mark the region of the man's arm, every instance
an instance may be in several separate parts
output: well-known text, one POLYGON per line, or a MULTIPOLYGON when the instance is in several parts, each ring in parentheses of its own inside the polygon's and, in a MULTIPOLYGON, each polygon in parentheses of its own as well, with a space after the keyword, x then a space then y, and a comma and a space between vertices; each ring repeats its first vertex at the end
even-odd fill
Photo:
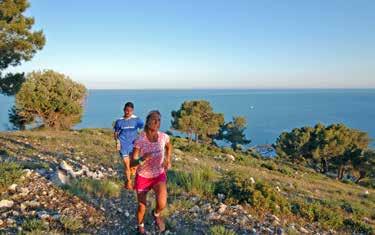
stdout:
POLYGON ((138 129, 142 129, 144 125, 144 122, 139 118, 138 117, 137 123, 137 127, 138 129))
POLYGON ((114 138, 115 142, 116 150, 120 150, 121 146, 120 148, 119 137, 119 132, 118 121, 116 121, 114 127, 114 138))
POLYGON ((118 152, 121 148, 121 144, 119 139, 118 132, 115 131, 114 133, 114 137, 116 149, 118 152))

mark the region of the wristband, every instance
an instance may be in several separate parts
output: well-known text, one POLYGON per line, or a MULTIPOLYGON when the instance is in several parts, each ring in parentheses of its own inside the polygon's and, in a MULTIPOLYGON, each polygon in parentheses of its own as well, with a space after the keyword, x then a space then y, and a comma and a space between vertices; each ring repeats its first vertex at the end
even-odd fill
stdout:
POLYGON ((139 157, 136 161, 137 164, 141 164, 143 162, 143 158, 141 157, 139 157))

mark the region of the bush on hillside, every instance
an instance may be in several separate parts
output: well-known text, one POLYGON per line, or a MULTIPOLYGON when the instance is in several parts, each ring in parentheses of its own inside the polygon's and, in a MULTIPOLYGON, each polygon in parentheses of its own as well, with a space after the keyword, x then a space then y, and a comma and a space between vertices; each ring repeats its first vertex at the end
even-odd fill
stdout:
POLYGON ((0 170, 1 174, 0 181, 0 193, 5 191, 11 184, 19 182, 22 175, 23 174, 21 166, 15 163, 9 162, 0 162, 0 170))
POLYGON ((350 231, 353 233, 358 234, 374 234, 375 231, 374 230, 371 226, 364 223, 360 221, 351 219, 345 219, 343 222, 344 226, 350 231))
POLYGON ((83 222, 81 218, 78 218, 70 216, 62 216, 60 219, 60 221, 63 226, 65 230, 71 234, 77 233, 78 231, 84 227, 84 226, 83 222))
POLYGON ((227 229, 222 225, 213 225, 215 226, 210 227, 209 231, 209 235, 236 235, 236 233, 234 231, 227 229))
POLYGON ((276 166, 273 162, 269 161, 270 162, 263 162, 261 165, 261 167, 265 168, 269 170, 276 170, 276 166))
POLYGON ((20 91, 17 93, 15 101, 15 106, 9 114, 10 120, 13 124, 20 129, 24 129, 24 126, 28 124, 35 124, 39 121, 45 127, 56 129, 69 129, 75 124, 80 122, 83 112, 83 104, 86 94, 86 88, 82 85, 73 81, 68 77, 63 74, 55 72, 51 70, 47 70, 42 72, 33 72, 28 74, 26 80, 22 85, 20 91))
POLYGON ((214 187, 213 180, 215 177, 215 172, 212 171, 211 168, 206 167, 201 169, 202 168, 195 169, 190 173, 185 172, 181 171, 173 171, 175 170, 168 171, 168 177, 171 189, 179 188, 183 188, 186 192, 194 194, 201 195, 209 196, 213 193, 214 187))
POLYGON ((80 179, 76 179, 70 183, 72 184, 64 186, 66 190, 74 195, 76 195, 81 198, 87 200, 91 196, 102 198, 103 197, 116 198, 120 196, 121 191, 121 187, 119 183, 115 181, 107 179, 100 180, 85 178, 80 179))
POLYGON ((48 227, 42 220, 33 218, 35 219, 27 218, 22 224, 22 230, 28 232, 37 232, 44 233, 42 232, 48 230, 48 227))
POLYGON ((229 172, 220 179, 217 183, 215 189, 215 194, 220 193, 225 195, 227 199, 234 200, 235 203, 248 203, 255 208, 259 210, 270 210, 274 213, 290 213, 290 206, 287 200, 284 196, 280 194, 270 185, 264 182, 259 182, 253 183, 247 176, 243 176, 236 172, 229 172))
POLYGON ((232 148, 228 147, 224 147, 220 150, 222 150, 222 153, 228 154, 235 155, 236 153, 232 148))
POLYGON ((328 229, 342 229, 349 230, 353 232, 358 232, 361 228, 365 230, 367 228, 365 224, 361 223, 355 222, 351 219, 349 220, 344 218, 348 215, 346 214, 351 214, 354 209, 350 204, 344 203, 339 206, 335 206, 332 202, 318 201, 309 202, 301 200, 297 200, 292 203, 292 212, 296 215, 300 216, 306 220, 310 222, 318 222, 323 228, 328 229), (348 226, 352 223, 353 227, 348 226))
POLYGON ((10 151, 4 148, 0 148, 0 156, 4 156, 7 157, 11 156, 11 153, 9 152, 10 151))
POLYGON ((278 138, 274 146, 279 157, 293 162, 306 163, 314 168, 320 168, 321 172, 327 173, 331 166, 337 171, 337 179, 343 179, 345 171, 350 168, 360 173, 357 181, 363 178, 372 176, 375 162, 375 153, 368 150, 368 146, 371 141, 367 133, 354 129, 348 127, 343 124, 333 124, 325 127, 323 124, 318 124, 313 127, 308 127, 296 128, 289 132, 283 132, 278 138))

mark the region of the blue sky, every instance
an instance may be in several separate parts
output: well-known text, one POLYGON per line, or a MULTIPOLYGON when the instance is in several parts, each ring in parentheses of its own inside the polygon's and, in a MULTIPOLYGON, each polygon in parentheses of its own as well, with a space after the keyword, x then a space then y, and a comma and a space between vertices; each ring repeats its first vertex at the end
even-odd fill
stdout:
POLYGON ((26 14, 36 17, 35 29, 43 29, 47 39, 46 47, 36 55, 31 62, 25 63, 14 70, 28 72, 34 70, 52 69, 66 74, 90 88, 128 88, 132 89, 169 88, 375 88, 375 0, 343 1, 276 1, 272 0, 252 1, 248 0, 240 1, 157 1, 72 1, 30 0, 31 6, 26 14))

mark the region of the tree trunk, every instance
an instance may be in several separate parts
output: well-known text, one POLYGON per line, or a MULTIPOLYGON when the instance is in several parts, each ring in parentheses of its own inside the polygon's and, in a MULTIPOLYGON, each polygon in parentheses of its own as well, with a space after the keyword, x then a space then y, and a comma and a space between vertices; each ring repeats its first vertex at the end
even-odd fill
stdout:
POLYGON ((360 180, 364 178, 365 178, 366 174, 366 172, 364 171, 359 171, 359 175, 360 174, 358 178, 355 182, 355 183, 359 183, 360 180))
POLYGON ((342 180, 342 179, 344 176, 345 169, 343 165, 340 165, 338 170, 337 173, 337 179, 342 180))
POLYGON ((195 142, 198 143, 199 139, 199 136, 196 132, 195 138, 195 142))
POLYGON ((340 173, 340 180, 342 180, 345 172, 345 168, 343 165, 340 173))
POLYGON ((328 168, 327 161, 325 158, 322 158, 321 161, 322 173, 327 173, 328 172, 328 168))

